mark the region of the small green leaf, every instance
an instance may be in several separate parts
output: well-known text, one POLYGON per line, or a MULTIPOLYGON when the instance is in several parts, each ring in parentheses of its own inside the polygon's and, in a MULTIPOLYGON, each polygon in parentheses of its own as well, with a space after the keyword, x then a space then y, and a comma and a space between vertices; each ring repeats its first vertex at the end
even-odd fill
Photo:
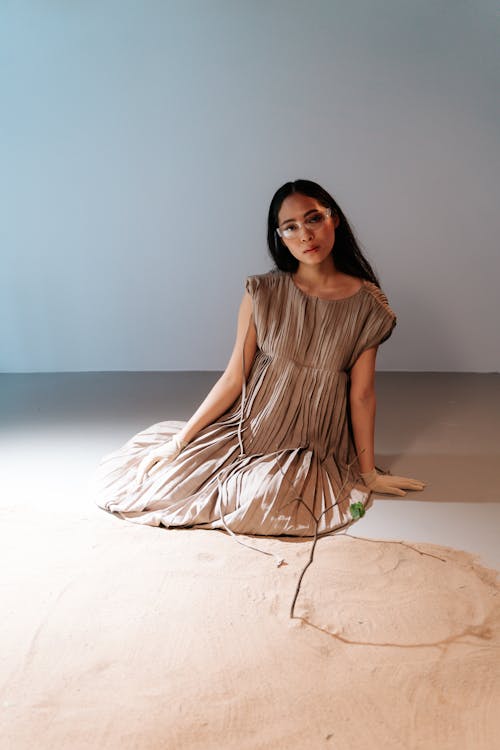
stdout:
POLYGON ((353 519, 358 519, 363 516, 364 516, 365 512, 365 508, 361 502, 357 502, 350 505, 350 509, 351 515, 353 519))

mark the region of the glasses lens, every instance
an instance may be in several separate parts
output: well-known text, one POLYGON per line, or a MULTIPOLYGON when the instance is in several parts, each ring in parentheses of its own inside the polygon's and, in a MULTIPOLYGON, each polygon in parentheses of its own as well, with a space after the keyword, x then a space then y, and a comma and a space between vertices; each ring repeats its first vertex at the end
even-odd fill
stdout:
MULTIPOLYGON (((323 224, 324 224, 330 214, 330 210, 325 210, 327 211, 314 213, 307 217, 303 224, 307 229, 318 229, 323 224)), ((285 227, 280 229, 280 236, 287 238, 294 238, 299 236, 302 224, 296 223, 294 224, 290 224, 285 227)))
POLYGON ((319 213, 311 214, 305 221, 305 225, 312 228, 317 227, 325 222, 326 216, 324 213, 318 212, 319 213))

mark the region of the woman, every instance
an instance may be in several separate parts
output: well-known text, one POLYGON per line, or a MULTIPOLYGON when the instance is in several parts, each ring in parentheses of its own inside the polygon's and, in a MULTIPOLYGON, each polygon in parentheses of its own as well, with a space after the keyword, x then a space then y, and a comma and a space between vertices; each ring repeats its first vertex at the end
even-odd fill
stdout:
POLYGON ((160 422, 134 436, 121 449, 103 458, 98 470, 98 505, 136 522, 171 527, 223 528, 236 533, 307 536, 331 532, 354 521, 353 507, 363 510, 372 492, 405 495, 407 489, 423 490, 424 482, 377 471, 374 460, 375 362, 377 347, 390 336, 397 321, 368 261, 364 258, 345 217, 335 200, 320 186, 306 179, 284 184, 273 196, 268 215, 268 246, 276 266, 270 273, 248 277, 238 316, 236 342, 226 370, 188 422, 160 422))

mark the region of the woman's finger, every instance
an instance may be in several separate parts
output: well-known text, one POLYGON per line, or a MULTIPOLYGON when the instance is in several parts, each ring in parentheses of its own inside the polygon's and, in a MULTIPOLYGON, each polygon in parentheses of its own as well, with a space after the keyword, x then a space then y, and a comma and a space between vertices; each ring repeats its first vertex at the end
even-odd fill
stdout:
POLYGON ((392 488, 391 489, 390 494, 393 494, 399 496, 405 496, 407 493, 402 489, 398 487, 394 487, 392 488))
POLYGON ((423 490, 425 486, 424 484, 419 482, 410 480, 407 480, 399 485, 407 489, 418 490, 423 490))
POLYGON ((136 477, 136 484, 142 484, 145 476, 158 460, 157 458, 147 457, 143 459, 139 465, 136 477))
POLYGON ((403 487, 409 489, 423 489, 425 483, 415 479, 404 477, 394 476, 390 477, 392 483, 397 486, 403 487))
POLYGON ((406 492, 394 484, 387 483, 382 486, 373 488, 373 491, 376 492, 393 495, 402 496, 406 495, 406 492))

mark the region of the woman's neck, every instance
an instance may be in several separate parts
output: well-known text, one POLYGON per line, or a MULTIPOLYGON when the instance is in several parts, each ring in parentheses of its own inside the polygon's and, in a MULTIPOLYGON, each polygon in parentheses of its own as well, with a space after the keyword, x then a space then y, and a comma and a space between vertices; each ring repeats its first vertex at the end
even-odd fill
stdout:
POLYGON ((294 280, 312 290, 317 289, 326 289, 330 288, 333 290, 346 275, 337 270, 331 257, 329 257, 319 264, 313 266, 301 263, 294 275, 294 280))

